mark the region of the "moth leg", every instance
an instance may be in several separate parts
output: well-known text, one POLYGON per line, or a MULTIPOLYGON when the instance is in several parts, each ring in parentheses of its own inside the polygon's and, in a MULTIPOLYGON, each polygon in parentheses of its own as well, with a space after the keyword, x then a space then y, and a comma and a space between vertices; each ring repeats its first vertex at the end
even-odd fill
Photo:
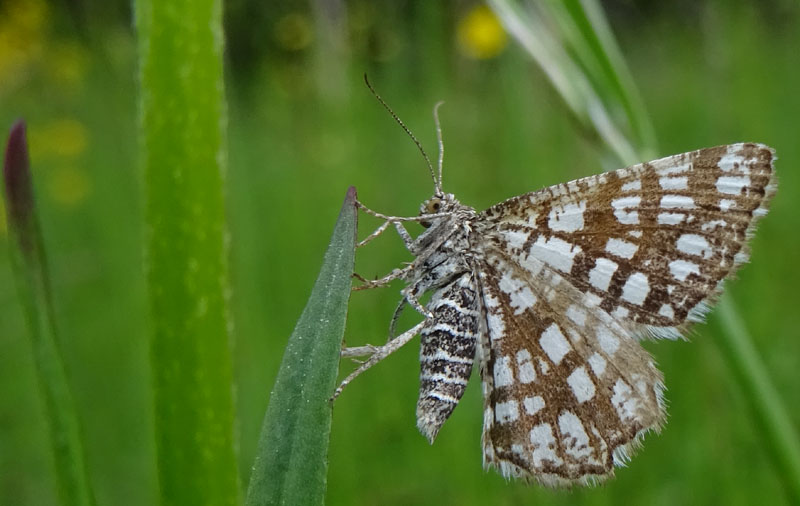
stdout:
POLYGON ((414 241, 401 222, 394 222, 395 227, 397 231, 404 243, 407 249, 413 253, 412 244, 413 246, 414 241))
POLYGON ((373 280, 369 280, 356 273, 352 275, 365 284, 353 288, 354 291, 369 289, 383 286, 396 279, 400 278, 413 269, 413 264, 409 264, 401 269, 395 269, 387 275, 379 279, 373 280))
POLYGON ((382 214, 372 210, 364 205, 360 201, 356 200, 356 206, 368 214, 380 219, 392 222, 401 222, 412 221, 416 222, 429 221, 433 219, 444 217, 453 215, 449 212, 427 214, 422 214, 417 216, 407 217, 391 216, 382 214))
POLYGON ((391 221, 402 221, 412 219, 414 218, 407 218, 391 216, 385 215, 372 210, 366 206, 358 200, 356 200, 356 206, 366 213, 373 216, 384 220, 391 221))
MULTIPOLYGON (((364 246, 380 235, 388 228, 389 224, 393 223, 398 233, 408 250, 412 251, 414 240, 407 231, 400 221, 395 221, 395 217, 386 217, 386 221, 380 225, 377 229, 364 239, 357 244, 357 248, 364 246)), ((377 280, 368 280, 356 272, 352 275, 365 284, 361 286, 355 287, 354 291, 361 290, 383 286, 393 280, 401 277, 413 269, 412 264, 410 264, 401 269, 395 269, 389 274, 377 280)), ((360 208, 367 210, 370 214, 374 213, 359 203, 360 208)))
POLYGON ((402 312, 402 311, 407 303, 407 300, 404 298, 400 300, 400 301, 394 312, 390 323, 388 339, 389 341, 395 337, 396 325, 402 312))
POLYGON ((394 224, 399 236, 400 236, 408 250, 411 251, 412 245, 414 241, 403 225, 402 222, 389 219, 385 221, 374 231, 355 246, 359 248, 364 246, 379 236, 387 229, 390 224, 394 224))
MULTIPOLYGON (((416 290, 408 290, 408 288, 415 288, 411 286, 403 290, 404 299, 409 304, 427 319, 433 318, 433 313, 425 307, 420 303, 417 297, 416 290)), ((397 309, 396 313, 398 313, 400 308, 397 309)))
POLYGON ((424 320, 409 330, 391 340, 385 345, 378 347, 370 345, 358 347, 346 348, 341 351, 341 357, 348 357, 369 355, 369 358, 343 380, 334 392, 331 401, 335 400, 349 383, 358 376, 384 359, 410 341, 413 337, 419 333, 426 323, 424 320))
POLYGON ((387 220, 383 223, 373 232, 368 236, 357 244, 356 247, 359 248, 364 246, 370 242, 384 232, 392 222, 387 220))

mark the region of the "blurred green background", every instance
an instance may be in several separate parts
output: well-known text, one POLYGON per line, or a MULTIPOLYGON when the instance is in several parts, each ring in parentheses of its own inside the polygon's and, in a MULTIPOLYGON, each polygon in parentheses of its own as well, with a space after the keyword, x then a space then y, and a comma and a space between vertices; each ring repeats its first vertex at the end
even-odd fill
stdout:
MULTIPOLYGON (((347 186, 355 185, 364 204, 388 214, 414 215, 433 187, 419 152, 363 86, 363 72, 435 157, 432 105, 440 99, 445 145, 444 188, 479 210, 516 194, 608 169, 593 139, 582 134, 543 75, 476 2, 370 1, 263 2, 236 0, 225 3, 229 157, 228 200, 240 468, 246 485, 263 414, 284 346, 309 293, 347 186)), ((87 441, 88 458, 100 505, 151 505, 156 499, 146 303, 144 286, 141 174, 138 163, 135 35, 128 2, 16 0, 0 3, 0 124, 5 130, 17 116, 28 120, 31 156, 55 293, 56 317, 87 441)), ((328 504, 790 504, 748 406, 719 350, 718 325, 712 312, 709 324, 696 326, 689 342, 647 343, 666 376, 669 420, 661 435, 649 435, 641 452, 606 485, 586 490, 553 491, 510 481, 480 467, 481 402, 479 388, 473 384, 432 447, 415 430, 414 410, 418 384, 418 345, 414 342, 351 384, 335 405, 329 467, 328 504)), ((800 8, 789 0, 760 2, 610 1, 603 4, 655 125, 662 155, 739 141, 765 142, 778 150, 779 192, 753 243, 752 261, 728 287, 796 427, 800 426, 800 311, 800 274, 794 254, 800 249, 800 145, 797 126, 800 113, 800 8)), ((55 486, 29 342, 5 253, 0 255, 0 505, 54 504, 55 486)), ((346 337, 348 344, 381 343, 398 297, 399 285, 352 296, 346 337)), ((382 275, 409 258, 398 238, 389 233, 358 253, 357 271, 367 277, 382 275)), ((379 223, 362 216, 362 236, 379 223)), ((0 242, 6 243, 6 224, 0 220, 0 242)), ((412 325, 416 316, 407 314, 402 325, 412 325)))

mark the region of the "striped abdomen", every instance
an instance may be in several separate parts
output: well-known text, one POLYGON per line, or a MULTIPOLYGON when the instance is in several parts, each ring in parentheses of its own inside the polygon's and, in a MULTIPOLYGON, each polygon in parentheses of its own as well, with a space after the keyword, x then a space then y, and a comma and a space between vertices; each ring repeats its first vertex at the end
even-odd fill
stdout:
POLYGON ((433 315, 421 332, 421 349, 420 353, 421 371, 420 393, 417 405, 417 425, 421 432, 432 442, 443 424, 451 414, 463 394, 470 376, 475 355, 479 324, 478 302, 473 272, 467 272, 436 291, 427 306, 433 315))

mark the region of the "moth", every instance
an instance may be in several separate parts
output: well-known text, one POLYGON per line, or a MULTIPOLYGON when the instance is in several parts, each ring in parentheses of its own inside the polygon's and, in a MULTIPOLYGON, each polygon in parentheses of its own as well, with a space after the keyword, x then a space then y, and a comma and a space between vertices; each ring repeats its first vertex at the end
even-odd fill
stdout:
POLYGON ((614 467, 624 464, 648 431, 658 431, 665 420, 663 377, 639 341, 654 338, 678 339, 692 322, 701 321, 724 283, 748 258, 748 241, 776 190, 773 149, 759 143, 738 143, 692 151, 572 181, 513 197, 479 213, 442 189, 442 132, 436 115, 440 149, 438 178, 429 162, 435 193, 422 203, 418 217, 388 216, 357 204, 365 212, 383 220, 382 225, 358 245, 364 245, 393 225, 415 259, 380 279, 364 282, 360 288, 380 287, 398 278, 406 283, 391 325, 393 330, 402 306, 411 305, 425 318, 418 324, 382 345, 346 348, 342 356, 369 356, 341 385, 333 396, 358 375, 420 334, 420 388, 416 414, 418 429, 431 443, 462 397, 474 365, 479 368, 484 402, 482 444, 484 467, 495 467, 504 477, 520 477, 553 487, 595 483, 613 475, 614 467), (403 224, 417 221, 427 230, 412 238, 403 224), (419 302, 425 292, 433 293, 426 304, 419 302))

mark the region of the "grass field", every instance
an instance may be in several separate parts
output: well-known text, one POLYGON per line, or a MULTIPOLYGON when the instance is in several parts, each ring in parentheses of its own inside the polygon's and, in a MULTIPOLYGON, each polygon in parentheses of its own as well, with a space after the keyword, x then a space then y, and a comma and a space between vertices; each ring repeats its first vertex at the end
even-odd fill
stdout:
MULTIPOLYGON (((417 149, 363 86, 361 75, 367 70, 375 87, 433 155, 436 149, 431 108, 440 99, 445 148, 444 188, 478 210, 517 194, 616 167, 602 159, 594 141, 580 132, 544 76, 513 42, 494 58, 476 60, 463 56, 456 38, 457 13, 419 6, 411 23, 392 23, 391 14, 370 21, 384 37, 379 57, 367 58, 355 48, 368 44, 352 34, 351 51, 333 52, 319 37, 303 48, 256 62, 248 75, 228 75, 228 188, 234 349, 241 483, 246 486, 264 411, 286 341, 309 294, 347 186, 355 185, 364 204, 389 214, 414 215, 433 187, 417 149)), ((99 504, 134 505, 157 502, 148 347, 148 317, 143 269, 143 206, 137 135, 136 45, 129 27, 107 28, 101 38, 77 39, 49 29, 45 18, 38 33, 39 50, 26 61, 0 60, 0 123, 5 129, 18 116, 28 120, 32 163, 53 282, 56 316, 84 431, 99 504)), ((352 383, 335 404, 331 439, 327 503, 332 505, 453 504, 664 504, 791 504, 749 405, 720 349, 720 323, 712 311, 708 324, 696 326, 689 341, 645 343, 665 373, 670 417, 661 435, 649 435, 630 465, 602 487, 557 492, 506 480, 480 467, 481 398, 475 379, 433 447, 416 430, 414 417, 419 367, 416 341, 352 383)), ((688 12, 619 9, 609 17, 656 129, 660 156, 739 141, 765 142, 777 150, 778 193, 752 244, 752 259, 728 289, 795 427, 800 426, 800 320, 796 252, 800 250, 800 92, 800 9, 789 3, 710 2, 688 12)), ((6 255, 0 255, 0 505, 55 504, 54 481, 28 336, 6 255)), ((400 284, 352 295, 346 339, 350 345, 384 340, 400 284)), ((357 253, 356 268, 365 277, 382 275, 409 258, 400 240, 389 234, 357 253)), ((379 223, 361 217, 361 236, 379 223)), ((299 18, 313 24, 312 12, 298 10, 299 18)), ((408 327, 416 321, 410 311, 400 323, 408 327)))

